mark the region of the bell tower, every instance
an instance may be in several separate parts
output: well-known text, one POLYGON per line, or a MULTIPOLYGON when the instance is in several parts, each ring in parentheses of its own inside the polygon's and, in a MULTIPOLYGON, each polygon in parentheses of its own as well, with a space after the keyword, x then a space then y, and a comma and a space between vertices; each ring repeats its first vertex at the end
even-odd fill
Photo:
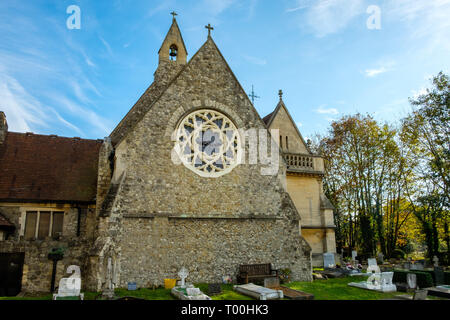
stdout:
POLYGON ((158 67, 155 73, 155 81, 163 81, 169 79, 187 63, 187 55, 188 55, 176 18, 177 14, 174 12, 170 12, 173 17, 171 26, 158 52, 159 56, 159 60, 158 67))
POLYGON ((187 52, 180 30, 176 20, 176 13, 172 12, 173 17, 172 24, 167 34, 159 51, 159 63, 165 61, 169 61, 173 63, 178 65, 187 63, 187 52))

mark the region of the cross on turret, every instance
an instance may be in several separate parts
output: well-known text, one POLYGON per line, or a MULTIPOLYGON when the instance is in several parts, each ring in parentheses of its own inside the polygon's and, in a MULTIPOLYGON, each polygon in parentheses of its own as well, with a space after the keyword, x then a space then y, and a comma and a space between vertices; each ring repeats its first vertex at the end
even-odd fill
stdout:
POLYGON ((214 29, 209 23, 208 25, 204 27, 207 29, 208 29, 208 37, 212 36, 211 35, 211 30, 215 30, 214 29))

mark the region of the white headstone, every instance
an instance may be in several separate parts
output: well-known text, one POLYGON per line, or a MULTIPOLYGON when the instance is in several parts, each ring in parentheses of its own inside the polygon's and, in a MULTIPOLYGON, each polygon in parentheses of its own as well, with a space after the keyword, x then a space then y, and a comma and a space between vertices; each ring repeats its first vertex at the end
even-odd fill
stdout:
POLYGON ((56 299, 58 297, 73 297, 78 296, 83 297, 83 294, 80 293, 81 289, 81 275, 80 268, 74 265, 68 266, 67 272, 72 275, 68 278, 61 278, 59 282, 58 293, 53 295, 53 299, 56 299))
POLYGON ((335 267, 335 258, 334 253, 325 253, 323 254, 324 266, 326 268, 331 268, 335 267))
POLYGON ((357 255, 357 251, 355 250, 353 250, 352 253, 352 260, 356 260, 357 255))
POLYGON ((369 268, 371 266, 377 266, 377 262, 375 258, 369 258, 368 260, 368 264, 369 268))
POLYGON ((417 283, 417 278, 416 274, 412 273, 408 273, 407 276, 407 280, 408 288, 412 289, 416 289, 417 283))
POLYGON ((186 291, 188 296, 196 296, 204 294, 200 291, 200 289, 198 288, 187 288, 186 291))
POLYGON ((178 275, 181 279, 181 287, 184 287, 185 285, 185 280, 189 274, 189 273, 185 267, 182 267, 178 274, 178 275))

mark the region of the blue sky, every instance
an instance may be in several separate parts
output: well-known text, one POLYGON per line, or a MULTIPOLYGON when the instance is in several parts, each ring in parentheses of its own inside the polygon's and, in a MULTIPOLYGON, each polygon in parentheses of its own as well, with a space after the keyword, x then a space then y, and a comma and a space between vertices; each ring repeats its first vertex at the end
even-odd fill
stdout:
POLYGON ((304 137, 309 137, 316 133, 325 133, 333 119, 358 112, 371 114, 380 121, 396 122, 410 110, 408 100, 430 86, 429 78, 440 71, 449 72, 450 58, 450 0, 240 0, 153 1, 149 0, 82 0, 26 1, 2 0, 0 5, 0 110, 5 111, 11 131, 61 135, 98 139, 108 135, 152 82, 158 59, 157 53, 171 23, 170 11, 175 10, 190 58, 201 47, 207 36, 206 24, 211 23, 215 29, 212 36, 245 90, 250 93, 252 84, 260 98, 254 104, 262 117, 271 112, 278 102, 278 90, 283 89, 285 102, 304 137), (66 22, 70 15, 65 12, 69 5, 78 5, 81 11, 81 29, 67 29, 66 22), (366 11, 371 4, 380 7, 381 29, 369 29, 366 22, 372 14, 366 11))

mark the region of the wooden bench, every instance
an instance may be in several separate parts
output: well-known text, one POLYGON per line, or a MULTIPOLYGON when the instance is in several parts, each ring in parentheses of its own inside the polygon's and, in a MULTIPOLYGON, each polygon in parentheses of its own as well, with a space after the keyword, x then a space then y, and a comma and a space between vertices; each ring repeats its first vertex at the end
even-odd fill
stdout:
POLYGON ((267 264, 261 264, 239 265, 239 273, 237 277, 238 284, 244 283, 246 284, 250 281, 264 281, 265 278, 272 277, 278 277, 278 270, 273 270, 270 263, 267 264))

